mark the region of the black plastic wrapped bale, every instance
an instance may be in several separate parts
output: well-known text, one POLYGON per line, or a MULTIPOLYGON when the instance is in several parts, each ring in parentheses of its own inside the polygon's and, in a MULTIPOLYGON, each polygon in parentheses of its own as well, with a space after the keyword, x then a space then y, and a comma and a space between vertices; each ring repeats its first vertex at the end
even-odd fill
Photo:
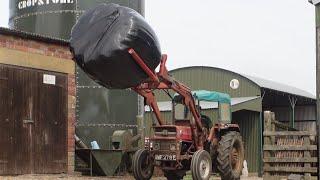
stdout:
POLYGON ((102 4, 89 10, 82 15, 77 23, 73 28, 71 33, 70 48, 78 65, 93 79, 100 84, 108 88, 124 89, 136 86, 146 80, 148 76, 134 60, 128 52, 128 48, 133 48, 139 55, 150 69, 153 70, 159 65, 161 57, 161 52, 158 40, 154 32, 142 16, 132 9, 114 4, 102 4))

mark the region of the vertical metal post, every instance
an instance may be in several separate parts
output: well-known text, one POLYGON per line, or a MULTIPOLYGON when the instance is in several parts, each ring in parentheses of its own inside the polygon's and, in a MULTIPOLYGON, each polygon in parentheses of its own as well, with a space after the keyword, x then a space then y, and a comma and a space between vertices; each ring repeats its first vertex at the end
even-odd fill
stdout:
POLYGON ((289 96, 289 98, 288 96, 291 108, 292 113, 291 116, 292 116, 290 120, 290 123, 289 124, 291 128, 295 128, 295 108, 297 100, 297 98, 295 97, 289 96))
POLYGON ((93 176, 92 163, 92 150, 90 150, 90 176, 93 176))
POLYGON ((263 112, 260 112, 259 125, 259 154, 258 158, 259 162, 258 172, 258 176, 261 177, 263 176, 263 112))
POLYGON ((319 149, 320 139, 319 133, 320 127, 320 44, 319 40, 320 36, 320 5, 319 2, 316 6, 316 89, 317 107, 317 123, 318 149, 318 179, 320 179, 320 147, 319 149))
POLYGON ((315 5, 316 9, 316 13, 315 11, 316 17, 316 89, 317 107, 317 123, 318 149, 318 179, 320 179, 320 169, 319 171, 320 165, 320 150, 319 146, 320 142, 319 130, 320 126, 320 88, 320 44, 319 40, 320 36, 320 5, 319 3, 315 5))
POLYGON ((294 128, 295 128, 295 106, 296 105, 292 106, 292 120, 291 127, 294 128))
MULTIPOLYGON (((259 170, 258 174, 260 178, 261 177, 263 176, 263 164, 264 166, 263 159, 263 140, 264 136, 263 138, 264 126, 264 109, 261 109, 260 114, 259 131, 259 142, 260 140, 259 149, 259 159, 258 157, 259 161, 259 170)), ((265 93, 264 89, 261 93, 261 102, 262 104, 264 99, 265 93)))
POLYGON ((318 179, 320 179, 320 156, 320 150, 319 146, 320 140, 319 131, 320 125, 320 40, 319 42, 320 34, 320 1, 318 0, 307 0, 311 3, 315 5, 315 13, 316 29, 315 27, 316 33, 316 89, 317 107, 317 123, 318 149, 318 179))

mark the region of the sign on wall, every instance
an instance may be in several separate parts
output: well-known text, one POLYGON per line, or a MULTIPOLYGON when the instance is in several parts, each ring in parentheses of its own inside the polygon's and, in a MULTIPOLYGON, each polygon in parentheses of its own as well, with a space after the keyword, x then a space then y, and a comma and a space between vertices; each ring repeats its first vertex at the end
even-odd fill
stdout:
POLYGON ((53 4, 70 4, 74 3, 74 0, 23 0, 18 2, 17 6, 19 10, 27 8, 31 8, 32 7, 48 5, 53 4))
POLYGON ((43 74, 43 82, 44 84, 48 84, 55 85, 56 83, 56 76, 47 74, 43 74))
POLYGON ((233 78, 230 82, 230 87, 233 89, 238 89, 240 84, 239 81, 240 80, 234 79, 233 78))

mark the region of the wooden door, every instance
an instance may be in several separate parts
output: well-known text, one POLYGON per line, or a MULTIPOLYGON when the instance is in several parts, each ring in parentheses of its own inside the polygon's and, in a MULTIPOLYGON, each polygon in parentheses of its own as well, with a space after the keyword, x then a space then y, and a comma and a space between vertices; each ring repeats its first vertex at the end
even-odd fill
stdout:
POLYGON ((66 122, 67 114, 67 85, 66 76, 61 74, 55 73, 39 72, 38 77, 38 81, 42 83, 39 84, 38 103, 38 120, 36 124, 36 128, 35 133, 36 134, 35 149, 36 154, 35 159, 36 164, 35 165, 36 173, 60 173, 66 170, 67 166, 67 148, 66 144, 67 130, 66 122), (47 75, 55 77, 55 85, 43 83, 43 77, 47 75))
POLYGON ((12 110, 12 115, 15 126, 14 127, 14 147, 15 169, 15 174, 23 174, 34 173, 34 157, 34 133, 36 117, 36 109, 34 108, 36 101, 37 87, 37 83, 35 79, 37 75, 37 72, 28 69, 18 68, 9 68, 10 76, 11 87, 13 91, 12 110))
POLYGON ((1 147, 0 154, 0 174, 13 174, 14 172, 14 160, 12 155, 11 157, 11 153, 13 150, 14 139, 13 138, 14 124, 13 119, 9 117, 11 109, 12 96, 12 92, 9 87, 9 76, 8 69, 4 67, 0 66, 0 149, 1 147))
POLYGON ((67 79, 66 75, 62 74, 12 66, 0 65, 0 135, 0 174, 19 174, 42 173, 59 173, 66 172, 67 166, 67 125, 67 79), (48 75, 54 78, 54 82, 44 83, 44 75, 48 75))

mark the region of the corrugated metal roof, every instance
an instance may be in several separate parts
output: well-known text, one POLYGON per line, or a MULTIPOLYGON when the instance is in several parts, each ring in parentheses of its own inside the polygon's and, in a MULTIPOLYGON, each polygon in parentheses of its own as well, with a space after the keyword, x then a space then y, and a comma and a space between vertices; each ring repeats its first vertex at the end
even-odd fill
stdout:
MULTIPOLYGON (((261 97, 257 96, 254 96, 252 97, 243 97, 231 98, 231 104, 232 106, 235 105, 250 101, 261 97)), ((172 106, 171 101, 164 101, 160 102, 157 102, 158 106, 160 111, 164 112, 165 111, 170 111, 172 110, 172 106)), ((214 102, 200 101, 200 105, 202 109, 214 109, 218 108, 218 103, 216 102, 214 102)), ((145 111, 148 112, 150 111, 149 106, 145 106, 145 111)))
POLYGON ((19 30, 2 27, 0 27, 0 34, 2 34, 16 36, 23 38, 35 40, 41 41, 49 43, 53 43, 67 46, 69 45, 69 41, 58 38, 52 37, 47 36, 34 33, 22 31, 19 30))
POLYGON ((281 92, 288 93, 294 95, 305 97, 312 99, 316 99, 316 97, 312 94, 308 92, 291 86, 273 81, 260 78, 246 75, 243 75, 260 86, 260 87, 272 90, 280 91, 281 92))

